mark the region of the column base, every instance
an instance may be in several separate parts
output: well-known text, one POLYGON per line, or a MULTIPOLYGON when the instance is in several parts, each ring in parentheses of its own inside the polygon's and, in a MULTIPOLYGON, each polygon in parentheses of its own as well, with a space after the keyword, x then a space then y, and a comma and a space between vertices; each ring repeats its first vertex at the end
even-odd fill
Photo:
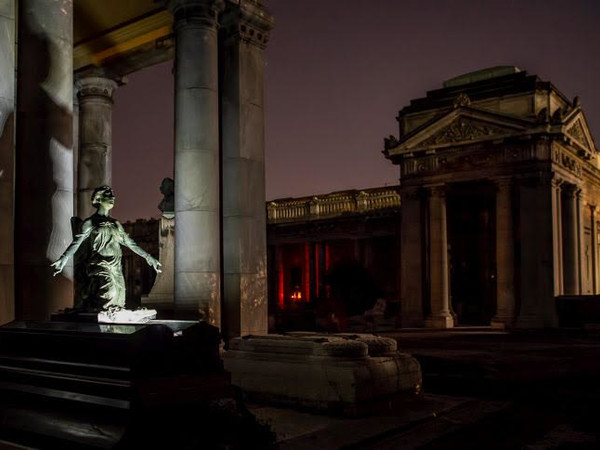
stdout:
POLYGON ((515 328, 526 329, 539 329, 545 327, 545 323, 543 316, 537 315, 529 315, 525 316, 519 316, 515 323, 515 328))
POLYGON ((490 324, 493 329, 500 329, 500 330, 513 328, 515 324, 515 320, 513 316, 502 316, 498 315, 498 316, 493 317, 490 324))
POLYGON ((415 314, 409 314, 401 315, 400 320, 400 326, 403 328, 420 328, 424 326, 424 319, 422 314, 413 313, 415 314))
POLYGON ((438 328, 442 329, 449 328, 454 328, 454 319, 452 315, 448 314, 449 315, 432 315, 425 319, 425 327, 430 328, 438 328))

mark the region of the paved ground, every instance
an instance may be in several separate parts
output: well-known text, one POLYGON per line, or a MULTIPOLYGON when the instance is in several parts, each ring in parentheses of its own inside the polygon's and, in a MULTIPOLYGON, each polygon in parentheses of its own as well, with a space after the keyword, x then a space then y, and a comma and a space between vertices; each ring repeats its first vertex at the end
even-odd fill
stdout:
POLYGON ((424 402, 407 404, 404 410, 365 419, 343 419, 296 412, 279 408, 254 407, 255 414, 271 424, 278 436, 280 449, 420 449, 427 450, 450 449, 467 449, 583 450, 600 449, 600 426, 597 411, 600 407, 600 337, 578 332, 527 333, 513 334, 481 328, 472 328, 449 331, 407 331, 384 334, 398 340, 400 350, 411 353, 422 363, 425 395, 424 402))

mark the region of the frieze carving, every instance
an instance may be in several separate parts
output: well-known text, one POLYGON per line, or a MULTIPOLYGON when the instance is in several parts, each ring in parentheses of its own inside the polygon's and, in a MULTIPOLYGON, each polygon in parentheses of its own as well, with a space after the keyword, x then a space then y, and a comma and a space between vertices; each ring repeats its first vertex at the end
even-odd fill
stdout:
POLYGON ((557 164, 571 172, 580 177, 582 176, 582 167, 580 162, 574 157, 570 155, 566 152, 558 148, 554 148, 551 153, 552 157, 552 161, 557 164))
POLYGON ((574 123, 575 124, 565 131, 567 132, 566 133, 577 140, 578 141, 583 144, 586 144, 587 140, 586 139, 584 130, 580 120, 578 120, 574 123))
POLYGON ((464 118, 460 118, 448 126, 419 144, 419 147, 431 146, 468 141, 489 137, 500 134, 505 134, 506 130, 501 128, 471 121, 464 118))

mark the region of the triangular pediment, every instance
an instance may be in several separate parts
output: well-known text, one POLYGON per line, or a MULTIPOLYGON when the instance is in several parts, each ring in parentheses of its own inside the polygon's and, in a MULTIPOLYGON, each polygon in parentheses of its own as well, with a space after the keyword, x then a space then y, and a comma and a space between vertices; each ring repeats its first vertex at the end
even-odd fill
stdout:
POLYGON ((596 149, 594 141, 584 114, 580 107, 567 116, 565 119, 563 127, 564 133, 571 139, 574 144, 589 153, 595 153, 596 149))
POLYGON ((446 147, 465 145, 483 141, 492 140, 521 134, 530 128, 535 126, 535 123, 518 118, 469 107, 459 107, 438 118, 434 119, 415 130, 401 141, 395 147, 388 150, 389 155, 446 147))

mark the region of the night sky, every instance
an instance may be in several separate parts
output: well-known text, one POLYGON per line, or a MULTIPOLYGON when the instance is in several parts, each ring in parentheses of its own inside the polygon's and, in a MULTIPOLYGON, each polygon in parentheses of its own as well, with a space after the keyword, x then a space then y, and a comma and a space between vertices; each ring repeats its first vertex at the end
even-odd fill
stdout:
MULTIPOLYGON (((398 111, 412 99, 424 96, 427 90, 440 88, 444 80, 468 72, 498 65, 515 65, 552 83, 569 98, 579 95, 591 129, 600 147, 600 0, 587 0, 269 0, 268 5, 277 22, 266 51, 266 167, 267 199, 315 194, 345 189, 372 187, 397 183, 397 169, 381 155, 384 136, 398 133, 395 117, 398 111)), ((113 185, 118 196, 114 216, 124 221, 158 216, 157 205, 161 198, 158 187, 162 178, 173 174, 173 92, 172 61, 131 75, 128 84, 117 91, 113 120, 113 185)))

